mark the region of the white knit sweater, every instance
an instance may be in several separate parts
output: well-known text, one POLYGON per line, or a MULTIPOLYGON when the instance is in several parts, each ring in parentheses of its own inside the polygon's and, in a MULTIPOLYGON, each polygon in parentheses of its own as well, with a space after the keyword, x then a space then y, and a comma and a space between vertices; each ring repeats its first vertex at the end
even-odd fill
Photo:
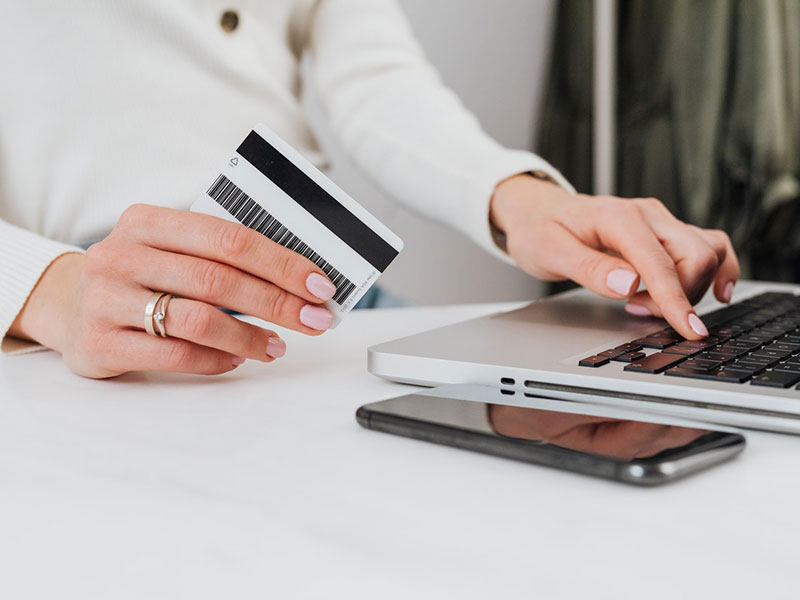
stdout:
POLYGON ((29 0, 4 5, 0 28, 0 329, 5 352, 22 346, 5 334, 44 270, 59 255, 107 235, 126 206, 138 202, 187 209, 210 173, 256 122, 264 122, 318 165, 323 162, 302 109, 300 59, 309 53, 312 77, 335 133, 354 161, 389 193, 412 208, 459 229, 487 249, 496 253, 488 231, 488 201, 497 182, 515 173, 539 169, 568 187, 557 171, 531 153, 504 149, 484 134, 475 119, 442 84, 410 32, 409 25, 393 0, 286 0, 217 2, 210 0, 85 0, 81 2, 29 0), (238 13, 239 25, 231 34, 220 27, 220 15, 230 7, 238 13))

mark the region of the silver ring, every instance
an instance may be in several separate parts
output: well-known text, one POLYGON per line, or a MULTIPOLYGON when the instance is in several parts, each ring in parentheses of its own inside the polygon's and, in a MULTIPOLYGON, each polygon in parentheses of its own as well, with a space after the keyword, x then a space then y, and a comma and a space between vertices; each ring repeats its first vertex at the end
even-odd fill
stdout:
POLYGON ((156 306, 159 301, 167 293, 161 292, 154 292, 148 301, 145 308, 144 325, 145 330, 149 335, 158 336, 154 328, 154 315, 156 306))
POLYGON ((160 307, 157 301, 155 312, 153 317, 158 334, 163 338, 168 337, 166 330, 165 321, 167 313, 167 308, 171 299, 175 296, 167 293, 160 297, 160 307))

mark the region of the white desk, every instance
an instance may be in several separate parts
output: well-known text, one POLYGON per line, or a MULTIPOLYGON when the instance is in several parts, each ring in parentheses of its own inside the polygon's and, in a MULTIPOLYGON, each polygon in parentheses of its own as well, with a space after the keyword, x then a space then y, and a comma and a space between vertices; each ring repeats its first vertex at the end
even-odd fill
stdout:
POLYGON ((481 306, 355 312, 339 329, 316 339, 286 333, 290 351, 274 366, 249 362, 228 377, 208 378, 159 374, 135 374, 108 381, 88 381, 70 374, 53 352, 0 360, 0 598, 82 599, 411 598, 798 598, 800 587, 800 437, 750 432, 748 449, 733 462, 664 488, 642 489, 363 430, 355 423, 354 412, 360 404, 405 393, 410 388, 380 380, 366 373, 367 345, 498 309, 481 306))

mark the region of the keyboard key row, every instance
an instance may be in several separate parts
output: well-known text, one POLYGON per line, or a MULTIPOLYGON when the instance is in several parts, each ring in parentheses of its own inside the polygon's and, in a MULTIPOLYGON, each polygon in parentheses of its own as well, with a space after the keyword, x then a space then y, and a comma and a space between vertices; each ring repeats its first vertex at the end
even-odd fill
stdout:
POLYGON ((785 388, 800 382, 800 297, 789 293, 765 293, 702 316, 711 334, 703 340, 689 341, 683 339, 673 328, 669 327, 580 361, 580 366, 601 367, 612 361, 627 363, 624 371, 743 383, 749 379, 755 385, 785 388), (647 356, 642 350, 644 348, 660 350, 647 356))

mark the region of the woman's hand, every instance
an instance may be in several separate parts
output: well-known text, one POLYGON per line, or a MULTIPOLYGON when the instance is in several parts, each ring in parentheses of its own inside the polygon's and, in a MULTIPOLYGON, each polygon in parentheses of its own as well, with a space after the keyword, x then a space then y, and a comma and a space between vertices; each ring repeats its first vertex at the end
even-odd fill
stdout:
POLYGON ((111 377, 127 371, 158 370, 206 374, 229 372, 248 358, 269 362, 284 355, 286 346, 276 333, 236 319, 215 307, 232 309, 310 335, 319 335, 331 325, 332 314, 320 304, 334 295, 335 287, 314 263, 242 225, 205 215, 146 205, 135 205, 127 209, 108 238, 90 247, 85 255, 65 255, 50 265, 9 332, 14 336, 32 339, 60 352, 70 368, 78 374, 93 378, 111 377), (169 338, 154 337, 143 332, 144 308, 154 291, 174 294, 164 322, 169 338))
POLYGON ((523 174, 506 180, 498 186, 492 199, 491 216, 493 223, 506 232, 508 252, 521 268, 544 281, 571 279, 603 296, 628 300, 626 311, 639 316, 663 316, 676 331, 687 339, 697 339, 708 335, 706 328, 692 308, 703 296, 713 282, 715 298, 726 303, 730 301, 734 285, 739 276, 739 265, 728 237, 723 231, 705 230, 680 222, 656 198, 629 199, 571 194, 553 184, 523 174), (637 292, 640 279, 645 283, 646 291, 637 292))

